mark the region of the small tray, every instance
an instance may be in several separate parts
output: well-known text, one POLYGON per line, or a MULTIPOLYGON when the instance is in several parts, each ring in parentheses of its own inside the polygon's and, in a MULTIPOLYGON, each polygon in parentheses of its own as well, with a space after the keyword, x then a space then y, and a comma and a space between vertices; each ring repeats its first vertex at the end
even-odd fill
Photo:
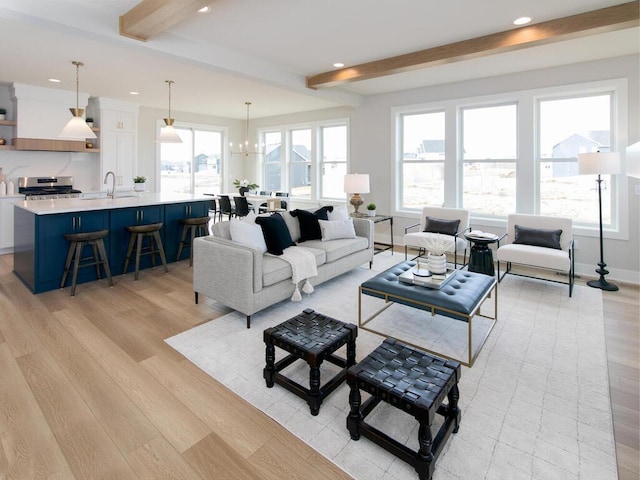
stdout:
MULTIPOLYGON (((433 274, 429 276, 417 275, 415 274, 416 266, 399 275, 399 281, 403 283, 416 285, 434 289, 439 289, 443 286, 446 285, 455 274, 456 270, 449 267, 444 275, 433 274)), ((423 268, 419 270, 423 273, 426 269, 423 268)))

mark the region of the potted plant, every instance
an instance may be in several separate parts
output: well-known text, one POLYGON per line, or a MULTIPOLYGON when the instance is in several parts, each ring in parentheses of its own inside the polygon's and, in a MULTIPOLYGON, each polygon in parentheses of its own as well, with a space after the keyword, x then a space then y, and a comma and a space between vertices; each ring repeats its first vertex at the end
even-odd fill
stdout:
POLYGON ((251 190, 255 190, 260 187, 259 186, 259 185, 254 183, 250 183, 247 179, 243 179, 242 181, 236 179, 232 182, 234 186, 239 189, 239 192, 241 196, 243 196, 248 192, 251 190))
POLYGON ((368 215, 371 216, 376 216, 376 204, 374 203, 369 203, 366 207, 368 211, 368 215))
POLYGON ((146 177, 142 176, 137 176, 133 178, 134 186, 134 190, 138 192, 143 192, 145 189, 146 177))
POLYGON ((0 120, 5 120, 6 118, 6 109, 2 108, 0 108, 0 120))

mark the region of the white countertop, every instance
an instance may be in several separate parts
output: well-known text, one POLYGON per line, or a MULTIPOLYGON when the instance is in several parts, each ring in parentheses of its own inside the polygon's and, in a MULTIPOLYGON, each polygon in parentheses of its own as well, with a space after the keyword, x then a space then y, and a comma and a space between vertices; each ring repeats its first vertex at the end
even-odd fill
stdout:
POLYGON ((81 198, 46 200, 16 201, 15 205, 37 215, 42 215, 113 209, 148 206, 155 205, 181 203, 193 201, 211 201, 211 196, 192 194, 164 193, 141 193, 137 194, 129 193, 117 193, 115 199, 107 198, 81 198))

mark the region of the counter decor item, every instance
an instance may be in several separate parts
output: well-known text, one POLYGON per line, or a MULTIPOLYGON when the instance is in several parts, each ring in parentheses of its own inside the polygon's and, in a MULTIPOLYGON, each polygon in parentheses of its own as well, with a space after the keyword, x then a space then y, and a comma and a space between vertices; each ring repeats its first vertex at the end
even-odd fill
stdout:
POLYGON ((6 144, 6 140, 4 138, 0 137, 0 145, 4 145, 6 144))
POLYGON ((142 176, 137 176, 133 178, 134 186, 134 190, 137 192, 144 192, 145 190, 146 177, 142 176))
POLYGON ((11 180, 9 180, 6 184, 6 194, 9 195, 14 195, 15 193, 15 185, 13 181, 11 180))
POLYGON ((94 120, 92 119, 94 118, 88 117, 86 118, 86 122, 89 127, 93 127, 94 120))
POLYGON ((423 242, 423 246, 428 253, 427 258, 427 266, 429 271, 434 274, 442 274, 446 273, 446 264, 447 260, 445 252, 450 248, 450 241, 439 236, 426 239, 423 242))
POLYGON ((6 185, 4 181, 0 181, 0 197, 5 196, 6 196, 7 192, 6 187, 6 185))
POLYGON ((243 179, 242 181, 236 179, 232 182, 234 186, 239 189, 239 192, 241 196, 243 196, 248 192, 251 190, 255 190, 259 188, 259 185, 254 183, 250 183, 247 179, 243 179))
POLYGON ((6 109, 0 108, 0 120, 5 120, 6 118, 6 109))
POLYGON ((374 203, 369 203, 367 206, 368 216, 376 216, 376 204, 374 203))

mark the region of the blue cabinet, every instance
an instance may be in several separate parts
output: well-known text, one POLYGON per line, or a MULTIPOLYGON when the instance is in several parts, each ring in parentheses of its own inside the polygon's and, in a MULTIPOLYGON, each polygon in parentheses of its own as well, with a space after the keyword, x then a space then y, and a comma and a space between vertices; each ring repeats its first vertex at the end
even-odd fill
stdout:
MULTIPOLYGON (((211 201, 200 201, 198 202, 193 202, 165 205, 165 212, 164 224, 165 236, 165 251, 168 262, 177 261, 176 257, 179 247, 182 230, 182 225, 180 221, 185 218, 207 217, 211 201)), ((184 248, 181 254, 180 260, 189 258, 189 249, 184 248)))
MULTIPOLYGON (((20 237, 14 257, 14 270, 16 274, 34 293, 38 293, 59 288, 64 268, 69 242, 64 238, 64 234, 86 232, 109 228, 109 211, 90 211, 86 212, 37 216, 22 209, 16 208, 14 220, 14 231, 19 233, 20 237)), ((92 268, 79 269, 77 282, 81 283, 96 280, 97 276, 96 270, 92 268)), ((89 251, 84 254, 89 256, 89 251)), ((109 242, 107 237, 105 244, 109 242)))

